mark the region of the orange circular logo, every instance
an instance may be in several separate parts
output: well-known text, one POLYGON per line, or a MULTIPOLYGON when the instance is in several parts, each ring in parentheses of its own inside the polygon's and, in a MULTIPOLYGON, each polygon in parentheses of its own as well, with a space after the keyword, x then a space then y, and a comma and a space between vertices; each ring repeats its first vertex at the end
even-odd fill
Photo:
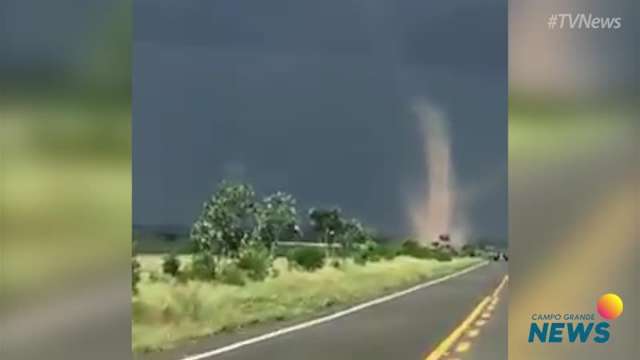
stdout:
POLYGON ((597 310, 600 315, 604 318, 608 320, 613 320, 617 318, 622 314, 623 310, 623 302, 621 298, 617 294, 613 293, 607 293, 600 297, 597 303, 597 310))

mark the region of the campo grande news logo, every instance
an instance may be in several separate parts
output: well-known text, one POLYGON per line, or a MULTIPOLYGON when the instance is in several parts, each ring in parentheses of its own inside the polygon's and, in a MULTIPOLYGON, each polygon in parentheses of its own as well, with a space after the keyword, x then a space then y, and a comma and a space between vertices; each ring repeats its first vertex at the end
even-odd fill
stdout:
POLYGON ((571 343, 579 342, 584 343, 591 341, 597 343, 605 343, 609 341, 610 337, 610 324, 608 321, 614 320, 622 314, 623 310, 623 301, 617 294, 611 293, 607 293, 600 297, 596 305, 597 312, 605 321, 598 321, 594 313, 575 314, 571 313, 559 314, 533 314, 531 317, 532 322, 530 326, 528 341, 530 343, 540 342, 541 343, 561 343, 566 340, 571 343))

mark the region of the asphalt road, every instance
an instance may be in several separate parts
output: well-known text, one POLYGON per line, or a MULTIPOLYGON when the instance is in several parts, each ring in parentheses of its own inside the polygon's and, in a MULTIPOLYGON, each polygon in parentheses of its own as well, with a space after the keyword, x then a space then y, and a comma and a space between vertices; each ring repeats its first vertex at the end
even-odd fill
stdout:
POLYGON ((448 355, 443 357, 442 360, 507 360, 508 338, 507 339, 508 326, 508 289, 506 286, 498 296, 494 306, 490 306, 482 311, 482 315, 488 316, 485 320, 481 315, 479 319, 474 321, 472 326, 466 330, 451 348, 448 355))
MULTIPOLYGON (((233 360, 275 359, 280 360, 354 360, 358 359, 375 360, 424 359, 463 322, 487 296, 491 296, 506 275, 507 266, 504 262, 492 263, 460 276, 414 292, 387 302, 376 305, 337 319, 246 346, 214 356, 200 359, 233 360)), ((474 359, 500 360, 507 358, 506 339, 507 335, 506 318, 506 300, 502 299, 495 305, 496 325, 491 318, 486 321, 487 334, 476 339, 479 353, 474 359)), ((231 335, 223 338, 216 336, 181 349, 144 356, 144 360, 177 360, 241 341, 259 334, 253 333, 231 335)))

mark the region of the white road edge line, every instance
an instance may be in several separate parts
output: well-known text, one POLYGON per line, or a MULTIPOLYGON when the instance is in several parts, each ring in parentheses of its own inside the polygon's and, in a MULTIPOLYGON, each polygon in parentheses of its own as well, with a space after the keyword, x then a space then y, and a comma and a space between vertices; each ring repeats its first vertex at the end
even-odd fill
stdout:
POLYGON ((274 338, 283 335, 334 320, 356 312, 397 298, 411 293, 443 282, 470 272, 488 264, 488 260, 480 263, 460 271, 401 291, 372 300, 326 316, 281 329, 259 336, 238 342, 216 349, 202 353, 189 356, 183 358, 180 360, 199 360, 209 358, 247 346, 274 338))

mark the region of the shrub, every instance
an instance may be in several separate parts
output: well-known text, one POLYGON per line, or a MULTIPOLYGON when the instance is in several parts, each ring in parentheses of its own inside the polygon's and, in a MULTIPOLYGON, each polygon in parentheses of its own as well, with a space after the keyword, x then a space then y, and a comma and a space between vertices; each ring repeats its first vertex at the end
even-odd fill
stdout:
POLYGON ((475 257, 476 255, 476 250, 475 246, 469 244, 465 244, 461 249, 461 256, 475 257))
POLYGON ((177 256, 173 253, 166 255, 163 260, 162 267, 163 273, 169 275, 173 277, 176 277, 180 271, 180 261, 177 256))
POLYGON ((154 283, 159 281, 161 280, 161 276, 155 271, 151 271, 149 272, 148 273, 148 279, 149 281, 154 283))
POLYGON ((416 242, 408 240, 403 244, 400 250, 400 254, 422 259, 444 259, 440 261, 449 261, 445 259, 447 258, 451 259, 451 255, 444 250, 439 248, 436 249, 423 246, 416 242))
POLYGON ((245 271, 250 279, 257 281, 263 281, 269 274, 269 270, 272 265, 272 259, 268 250, 263 246, 255 245, 249 247, 241 252, 237 262, 238 268, 245 271))
POLYGON ((216 263, 214 258, 211 254, 205 253, 197 253, 193 255, 190 273, 192 278, 202 280, 213 280, 216 276, 216 263))
POLYGON ((420 246, 416 248, 404 249, 402 252, 403 254, 420 259, 434 259, 440 261, 451 261, 453 256, 451 252, 441 248, 435 249, 420 246))
POLYGON ((224 266, 220 272, 220 281, 226 284, 230 285, 241 286, 245 285, 245 278, 243 272, 235 263, 230 263, 224 266))
POLYGON ((296 264, 302 268, 307 271, 314 271, 323 267, 325 258, 325 253, 324 249, 312 247, 304 247, 293 250, 289 253, 288 260, 296 264))
POLYGON ((398 254, 398 250, 394 247, 390 245, 379 245, 372 250, 372 253, 379 259, 391 260, 397 256, 398 254))
POLYGON ((140 280, 140 264, 136 258, 132 258, 132 290, 134 294, 138 294, 138 288, 137 286, 140 280))
POLYGON ((446 261, 451 261, 452 259, 452 255, 446 252, 442 251, 434 251, 433 254, 433 258, 439 261, 445 262, 446 261))
POLYGON ((366 259, 369 262, 377 262, 381 261, 382 258, 381 255, 377 249, 370 249, 365 253, 366 259))
POLYGON ((364 265, 367 263, 368 259, 368 255, 366 251, 361 251, 363 252, 358 252, 354 254, 353 259, 354 263, 358 265, 364 265))
POLYGON ((433 250, 421 245, 414 241, 408 240, 403 243, 400 252, 403 255, 411 256, 420 259, 430 259, 434 258, 433 250))
POLYGON ((379 261, 383 259, 391 259, 396 256, 397 253, 396 250, 389 246, 385 245, 383 246, 378 244, 371 240, 361 244, 356 245, 353 255, 354 262, 359 265, 363 265, 369 262, 375 262, 379 261))

